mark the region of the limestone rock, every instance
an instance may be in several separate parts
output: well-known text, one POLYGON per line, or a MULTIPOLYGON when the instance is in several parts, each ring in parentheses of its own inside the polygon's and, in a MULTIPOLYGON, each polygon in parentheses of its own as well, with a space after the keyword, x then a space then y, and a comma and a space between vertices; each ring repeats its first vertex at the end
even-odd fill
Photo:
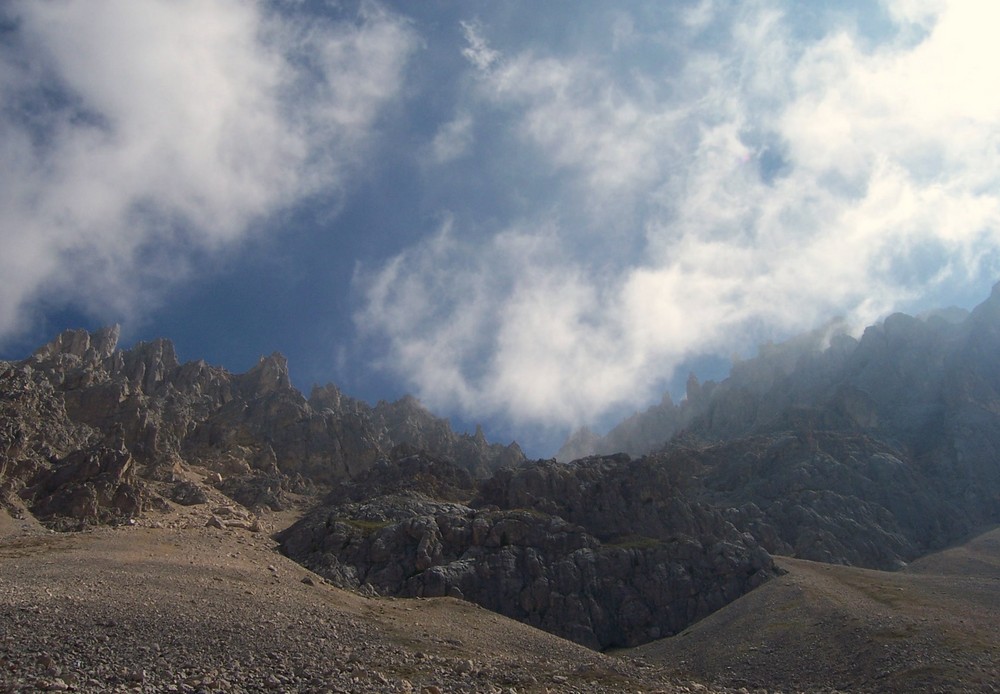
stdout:
MULTIPOLYGON (((360 475, 400 443, 420 447, 458 462, 476 474, 485 474, 500 464, 521 462, 523 455, 515 444, 505 447, 487 443, 480 430, 475 436, 454 434, 446 421, 432 416, 412 398, 373 407, 342 395, 334 386, 315 389, 309 401, 290 384, 286 359, 277 353, 264 357, 246 374, 232 374, 202 361, 181 363, 170 340, 158 339, 127 349, 118 349, 118 326, 89 333, 83 330, 66 330, 21 363, 0 362, 0 480, 7 492, 31 485, 27 495, 46 517, 68 509, 71 517, 87 516, 89 522, 139 512, 141 495, 133 478, 170 482, 178 465, 197 465, 219 475, 218 489, 249 507, 285 508, 288 493, 311 493, 316 484, 325 485, 360 475), (94 453, 94 446, 116 435, 115 449, 132 462, 127 482, 106 482, 115 475, 107 469, 99 473, 77 460, 109 459, 109 453, 94 453), (69 470, 79 478, 71 485, 69 470), (127 490, 115 501, 116 489, 127 490)), ((175 485, 163 494, 182 504, 203 503, 203 494, 189 485, 175 485)))
POLYGON ((190 506, 208 503, 208 497, 205 491, 201 486, 189 481, 180 481, 171 489, 170 498, 177 503, 186 506, 190 506))
POLYGON ((609 534, 604 529, 602 482, 613 488, 630 462, 622 457, 574 467, 545 462, 499 473, 472 505, 429 495, 442 489, 454 499, 459 470, 448 464, 416 457, 374 468, 372 475, 387 481, 395 471, 395 484, 376 483, 332 493, 326 504, 281 535, 283 552, 339 586, 357 589, 368 584, 381 594, 426 597, 454 595, 594 648, 633 645, 674 633, 763 582, 776 571, 769 555, 750 537, 740 533, 717 512, 676 501, 640 517, 626 501, 619 526, 609 534), (654 535, 636 535, 639 527, 654 535), (650 522, 658 520, 659 534, 650 522), (407 480, 416 482, 407 492, 407 480))
POLYGON ((74 451, 48 469, 42 468, 20 493, 37 517, 63 523, 75 521, 81 524, 117 521, 135 517, 142 512, 146 496, 144 487, 136 475, 134 459, 124 447, 110 448, 102 444, 91 448, 74 451))
POLYGON ((574 451, 624 452, 663 455, 692 470, 686 477, 694 495, 729 511, 734 522, 766 543, 770 550, 815 559, 888 569, 963 538, 972 529, 1000 521, 1000 366, 1000 283, 987 300, 971 312, 938 311, 921 318, 895 313, 854 339, 836 322, 778 345, 763 345, 756 357, 735 363, 729 376, 720 383, 689 382, 687 399, 676 405, 667 399, 589 443, 579 436, 567 444, 574 451))

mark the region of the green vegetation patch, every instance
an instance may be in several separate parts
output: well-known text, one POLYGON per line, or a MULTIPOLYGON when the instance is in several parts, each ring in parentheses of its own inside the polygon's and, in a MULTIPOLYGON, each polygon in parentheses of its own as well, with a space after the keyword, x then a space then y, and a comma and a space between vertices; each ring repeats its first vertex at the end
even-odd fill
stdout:
POLYGON ((536 509, 524 507, 511 508, 507 513, 508 517, 516 520, 518 515, 526 515, 536 519, 547 520, 551 518, 552 516, 536 509))
POLYGON ((642 535, 633 534, 619 537, 607 542, 603 543, 603 547, 607 549, 622 549, 626 550, 637 549, 653 549, 663 546, 663 541, 659 539, 642 535))

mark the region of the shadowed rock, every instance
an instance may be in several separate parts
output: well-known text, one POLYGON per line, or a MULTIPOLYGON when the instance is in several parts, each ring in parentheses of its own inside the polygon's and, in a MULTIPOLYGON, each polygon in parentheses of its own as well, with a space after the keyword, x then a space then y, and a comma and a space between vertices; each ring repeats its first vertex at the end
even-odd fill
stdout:
POLYGON ((765 581, 776 572, 769 555, 749 536, 738 532, 720 513, 671 495, 667 498, 620 496, 634 484, 627 458, 585 461, 567 466, 548 461, 498 473, 471 504, 458 501, 470 491, 461 482, 463 472, 447 463, 416 456, 371 468, 384 482, 372 481, 360 488, 334 490, 325 504, 281 535, 283 552, 342 587, 372 589, 385 594, 422 597, 455 596, 594 648, 634 645, 677 632, 765 581))

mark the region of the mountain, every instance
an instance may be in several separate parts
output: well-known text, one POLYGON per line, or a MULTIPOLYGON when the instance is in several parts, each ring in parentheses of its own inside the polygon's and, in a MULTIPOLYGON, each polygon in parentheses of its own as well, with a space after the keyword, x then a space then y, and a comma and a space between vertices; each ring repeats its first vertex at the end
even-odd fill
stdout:
POLYGON ((331 584, 369 597, 455 597, 596 650, 631 647, 679 635, 727 606, 739 605, 807 561, 865 569, 898 571, 936 551, 961 542, 1000 519, 1000 288, 972 312, 938 312, 917 318, 896 313, 855 339, 834 323, 737 363, 719 384, 690 378, 683 402, 664 401, 601 437, 579 432, 564 448, 582 454, 568 462, 526 460, 518 445, 489 444, 482 431, 459 435, 412 397, 372 406, 349 397, 332 385, 314 388, 308 399, 290 385, 286 360, 275 353, 242 375, 200 362, 179 363, 171 343, 162 339, 119 350, 117 329, 65 332, 24 361, 0 362, 0 494, 4 513, 27 532, 112 525, 175 528, 178 518, 221 534, 272 529, 280 551, 331 584))
POLYGON ((678 631, 774 576, 772 557, 750 536, 737 531, 721 510, 674 493, 636 501, 634 489, 668 484, 657 465, 634 465, 624 458, 593 459, 568 468, 550 461, 526 462, 519 446, 489 444, 479 429, 472 435, 456 434, 411 397, 373 407, 345 395, 332 385, 314 388, 308 399, 290 385, 285 358, 273 353, 242 375, 200 362, 180 363, 169 340, 162 339, 119 350, 116 327, 94 332, 66 331, 21 362, 0 363, 0 402, 4 409, 2 493, 4 507, 16 516, 36 519, 55 529, 81 529, 95 525, 144 523, 188 506, 214 509, 206 521, 216 527, 259 528, 267 511, 281 511, 299 500, 317 507, 280 535, 282 551, 342 587, 387 595, 418 596, 455 595, 596 649, 639 644, 678 631), (596 511, 622 507, 616 527, 596 511), (580 497, 578 508, 565 505, 570 488, 580 497), (641 517, 649 527, 640 532, 628 525, 641 517))
POLYGON ((693 374, 688 379, 685 399, 676 405, 667 393, 661 403, 623 421, 602 438, 585 429, 572 434, 556 457, 561 460, 623 451, 635 457, 660 450, 679 434, 707 441, 733 440, 748 435, 793 429, 861 431, 905 445, 923 455, 946 439, 962 438, 955 428, 980 418, 977 413, 993 411, 997 401, 997 370, 994 358, 1000 337, 1000 284, 986 301, 970 313, 958 309, 932 312, 919 319, 898 313, 865 330, 859 341, 847 334, 839 321, 782 343, 761 346, 757 357, 735 363, 724 381, 699 383, 693 374))
POLYGON ((1000 365, 1000 288, 995 287, 990 297, 970 313, 956 311, 936 312, 920 318, 895 313, 854 339, 834 324, 781 344, 762 347, 758 357, 735 364, 729 377, 719 383, 689 380, 687 398, 676 406, 669 399, 623 422, 605 437, 573 436, 563 450, 609 453, 611 448, 658 457, 683 472, 693 496, 727 511, 735 526, 754 535, 770 552, 816 560, 877 568, 895 568, 1000 519, 1000 365))
POLYGON ((286 360, 279 354, 262 357, 255 367, 241 375, 199 361, 180 364, 170 341, 161 339, 118 350, 118 327, 91 332, 68 330, 21 362, 0 362, 0 404, 3 426, 0 432, 0 478, 9 503, 23 502, 32 513, 61 525, 83 524, 131 518, 166 499, 183 501, 191 491, 184 470, 192 465, 210 473, 215 486, 247 507, 281 508, 285 494, 326 485, 361 472, 398 445, 416 446, 451 459, 478 475, 525 459, 516 442, 506 446, 488 443, 480 430, 474 436, 454 433, 446 421, 433 416, 413 397, 372 407, 342 394, 333 384, 314 389, 308 400, 290 384, 286 360))

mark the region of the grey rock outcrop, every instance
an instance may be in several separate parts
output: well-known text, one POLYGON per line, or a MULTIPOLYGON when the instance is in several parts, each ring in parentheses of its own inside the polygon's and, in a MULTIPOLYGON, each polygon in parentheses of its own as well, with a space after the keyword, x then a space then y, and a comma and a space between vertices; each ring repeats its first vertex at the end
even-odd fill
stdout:
POLYGON ((822 432, 782 432, 709 445, 677 445, 658 455, 675 468, 684 470, 688 493, 723 511, 734 526, 753 535, 769 552, 820 561, 894 570, 928 552, 969 534, 978 523, 961 501, 940 492, 909 456, 869 436, 822 432))
POLYGON ((627 459, 594 460, 567 467, 550 461, 498 473, 470 503, 471 481, 449 464, 413 456, 372 468, 386 484, 371 480, 361 488, 336 490, 324 505, 281 535, 283 552, 342 587, 372 589, 391 596, 456 596, 594 648, 635 645, 679 631, 750 590, 776 573, 770 556, 749 536, 741 533, 718 512, 674 498, 637 515, 647 499, 631 500, 621 496, 631 485, 627 459), (563 494, 571 488, 579 492, 567 499, 563 494))
MULTIPOLYGON (((519 446, 489 444, 479 430, 475 435, 455 434, 446 421, 433 416, 413 398, 372 407, 342 395, 333 385, 315 389, 308 400, 291 385, 286 359, 278 353, 263 358, 245 374, 234 374, 201 361, 180 363, 170 340, 143 342, 128 350, 118 349, 119 329, 113 326, 92 333, 82 330, 66 330, 22 362, 0 362, 0 491, 30 500, 30 506, 46 517, 85 515, 89 523, 142 512, 143 479, 171 483, 179 465, 197 465, 214 473, 218 489, 245 505, 283 508, 288 492, 309 493, 314 487, 358 475, 398 444, 410 443, 452 459, 482 476, 498 465, 523 461, 519 446)), ((189 490, 163 492, 165 497, 195 504, 200 497, 189 490)))
POLYGON ((587 427, 582 427, 570 435, 555 456, 560 462, 567 462, 594 455, 609 455, 617 453, 625 453, 637 457, 658 450, 669 438, 686 427, 697 412, 697 404, 700 400, 701 387, 692 373, 688 381, 687 398, 679 404, 675 404, 668 393, 664 394, 660 402, 641 413, 636 413, 622 421, 604 436, 599 436, 587 427))
MULTIPOLYGON (((677 406, 668 400, 623 422, 605 437, 589 437, 590 449, 656 453, 691 467, 689 494, 728 512, 735 525, 755 535, 772 552, 887 569, 958 540, 973 529, 1000 521, 1000 302, 1000 284, 990 297, 972 312, 937 312, 921 318, 895 313, 854 339, 835 323, 782 344, 764 346, 757 357, 734 364, 730 376, 720 383, 689 381, 687 398, 677 406)), ((584 437, 569 441, 576 452, 586 450, 584 437)))
POLYGON ((72 452, 64 459, 55 462, 51 469, 42 469, 28 482, 20 496, 31 500, 32 511, 42 520, 51 520, 56 527, 70 528, 84 525, 120 521, 135 517, 142 512, 148 496, 136 474, 135 463, 130 453, 122 446, 109 447, 101 445, 72 452))
MULTIPOLYGON (((59 527, 76 527, 81 524, 123 520, 142 512, 146 498, 144 488, 136 473, 135 462, 123 442, 120 430, 110 432, 110 436, 72 419, 58 390, 29 365, 0 363, 0 502, 11 508, 23 503, 41 518, 59 527)), ((88 350, 86 341, 70 341, 69 346, 81 352, 88 350)))
POLYGON ((354 422, 355 426, 371 431, 382 452, 389 452, 394 446, 404 445, 451 460, 479 478, 487 477, 498 468, 525 461, 524 453, 515 441, 506 446, 488 442, 480 426, 474 434, 455 434, 447 420, 434 416, 414 397, 408 395, 395 402, 380 401, 373 407, 344 395, 332 384, 314 388, 308 401, 315 411, 332 413, 336 419, 354 422))

